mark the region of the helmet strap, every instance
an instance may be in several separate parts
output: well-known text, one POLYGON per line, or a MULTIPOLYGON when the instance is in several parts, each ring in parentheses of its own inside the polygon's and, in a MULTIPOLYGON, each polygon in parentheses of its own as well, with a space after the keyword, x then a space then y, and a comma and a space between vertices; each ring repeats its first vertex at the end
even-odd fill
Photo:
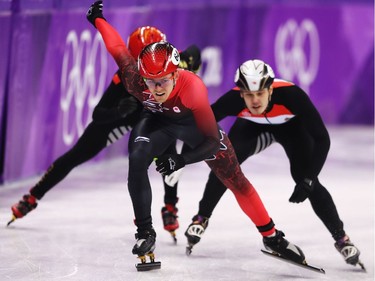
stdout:
POLYGON ((268 101, 270 102, 272 97, 273 89, 273 88, 271 85, 268 89, 269 93, 268 101))
POLYGON ((176 85, 176 74, 175 76, 176 72, 177 71, 173 72, 172 76, 173 74, 173 87, 172 89, 173 91, 176 85))

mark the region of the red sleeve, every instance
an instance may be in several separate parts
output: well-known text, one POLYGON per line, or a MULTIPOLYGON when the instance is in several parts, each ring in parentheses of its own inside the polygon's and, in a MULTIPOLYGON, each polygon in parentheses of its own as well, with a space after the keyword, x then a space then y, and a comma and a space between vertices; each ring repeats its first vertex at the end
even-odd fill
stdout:
POLYGON ((189 87, 188 90, 185 90, 183 95, 181 101, 185 106, 191 109, 199 129, 204 135, 213 137, 218 138, 218 132, 217 123, 210 105, 208 97, 208 91, 206 87, 200 79, 198 79, 192 83, 192 87, 189 87))
POLYGON ((108 22, 101 18, 97 18, 95 21, 95 25, 102 36, 106 47, 108 51, 112 56, 115 60, 120 69, 121 69, 126 65, 128 60, 133 60, 135 65, 135 61, 130 54, 124 42, 119 34, 108 22))
POLYGON ((139 99, 139 93, 140 93, 147 88, 143 81, 143 80, 138 71, 135 59, 131 56, 126 45, 122 39, 120 35, 108 22, 98 17, 95 21, 95 25, 102 36, 106 47, 108 51, 112 56, 119 67, 121 72, 121 79, 123 83, 126 90, 132 95, 139 99))
POLYGON ((220 142, 218 128, 217 124, 208 99, 208 91, 206 87, 200 79, 189 80, 189 86, 184 89, 181 97, 181 101, 186 107, 191 109, 197 126, 200 131, 206 137, 204 141, 193 150, 183 153, 183 156, 187 164, 198 162, 208 158, 215 154, 220 147, 220 142))

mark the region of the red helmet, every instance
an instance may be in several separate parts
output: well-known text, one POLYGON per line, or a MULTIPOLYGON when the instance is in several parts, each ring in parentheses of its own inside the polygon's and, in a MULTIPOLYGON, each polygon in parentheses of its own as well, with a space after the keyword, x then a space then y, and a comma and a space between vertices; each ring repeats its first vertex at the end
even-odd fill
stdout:
POLYGON ((154 27, 148 26, 143 26, 145 27, 140 27, 135 30, 128 38, 128 44, 127 44, 130 54, 136 59, 138 59, 138 57, 141 51, 145 46, 155 42, 166 41, 166 35, 163 33, 158 29, 154 27))
POLYGON ((180 60, 180 56, 178 50, 171 44, 167 42, 158 42, 146 46, 141 52, 139 56, 138 63, 138 68, 141 76, 148 78, 159 78, 164 76, 177 70, 180 60))

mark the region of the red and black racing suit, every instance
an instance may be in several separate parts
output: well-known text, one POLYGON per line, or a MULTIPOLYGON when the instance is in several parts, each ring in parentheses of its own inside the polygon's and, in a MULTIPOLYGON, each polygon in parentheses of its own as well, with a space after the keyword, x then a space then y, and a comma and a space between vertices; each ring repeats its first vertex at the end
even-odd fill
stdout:
POLYGON ((152 228, 151 207, 152 194, 148 174, 148 169, 154 157, 163 154, 167 147, 177 139, 181 140, 192 149, 188 152, 182 154, 186 164, 190 164, 210 158, 214 155, 214 159, 206 161, 213 172, 234 194, 241 208, 254 223, 264 237, 275 232, 274 225, 255 189, 242 173, 231 144, 225 133, 219 131, 215 118, 209 103, 207 89, 199 77, 189 71, 179 70, 179 75, 174 88, 166 102, 162 103, 156 102, 144 82, 138 71, 135 60, 131 57, 125 44, 118 33, 111 25, 101 18, 96 18, 95 25, 101 34, 108 50, 115 60, 122 72, 122 80, 126 89, 143 104, 144 108, 140 120, 132 130, 129 141, 129 159, 128 188, 132 201, 136 224, 139 232, 152 228))
MULTIPOLYGON (((131 130, 138 121, 143 107, 141 103, 138 103, 138 107, 134 112, 127 114, 126 110, 119 110, 119 106, 123 100, 130 98, 134 98, 127 92, 122 83, 120 77, 120 70, 118 70, 113 77, 111 82, 103 94, 99 102, 94 109, 93 114, 93 119, 86 128, 73 147, 54 161, 49 167, 46 172, 36 184, 30 190, 30 194, 40 200, 44 195, 61 181, 77 166, 93 158, 107 146, 109 146, 131 130)), ((164 203, 173 205, 177 203, 178 199, 177 194, 177 182, 174 186, 170 186, 164 182, 164 203)), ((199 50, 194 44, 181 53, 187 57, 192 53, 197 53, 199 50)), ((165 153, 171 154, 176 153, 176 146, 172 143, 165 153)))

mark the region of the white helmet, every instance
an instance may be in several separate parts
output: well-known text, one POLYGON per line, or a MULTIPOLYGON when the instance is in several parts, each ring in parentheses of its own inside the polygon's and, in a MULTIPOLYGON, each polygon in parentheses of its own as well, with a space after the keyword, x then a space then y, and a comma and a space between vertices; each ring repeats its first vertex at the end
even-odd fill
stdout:
POLYGON ((234 81, 237 86, 243 89, 250 91, 260 91, 265 88, 269 88, 273 81, 275 76, 273 71, 271 67, 267 64, 260 60, 254 59, 256 60, 249 60, 243 63, 239 67, 236 72, 234 81))

